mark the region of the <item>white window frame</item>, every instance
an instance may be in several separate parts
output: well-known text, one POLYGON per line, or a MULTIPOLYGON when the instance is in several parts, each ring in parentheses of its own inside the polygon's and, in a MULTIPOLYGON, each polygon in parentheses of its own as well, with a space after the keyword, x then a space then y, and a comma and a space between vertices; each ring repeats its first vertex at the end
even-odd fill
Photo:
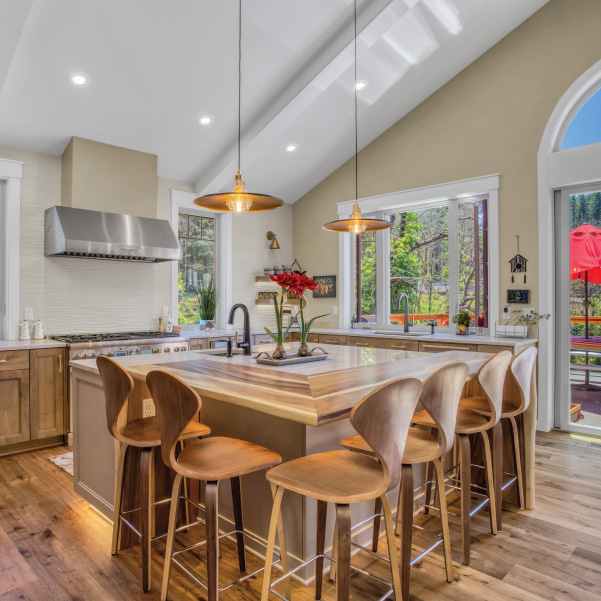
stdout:
MULTIPOLYGON (((218 299, 216 320, 218 329, 227 329, 228 308, 232 305, 232 216, 228 213, 221 213, 204 210, 197 207, 193 202, 197 194, 171 189, 171 226, 178 237, 179 214, 188 214, 215 218, 215 271, 218 290, 218 299)), ((173 261, 172 265, 171 288, 172 286, 171 312, 174 323, 178 323, 178 285, 179 261, 173 261)), ((182 326, 189 329, 191 326, 182 326)))
MULTIPOLYGON (((498 209, 499 173, 486 176, 366 198, 360 200, 361 211, 365 216, 385 218, 387 214, 444 205, 449 205, 449 299, 455 299, 455 306, 450 302, 449 311, 450 315, 457 312, 459 262, 457 253, 450 250, 458 247, 458 236, 457 219, 452 219, 460 203, 485 196, 487 200, 489 301, 488 306, 489 326, 491 331, 499 317, 499 250, 498 209)), ((339 327, 349 328, 354 311, 354 234, 340 234, 339 253, 340 289, 341 293, 339 327)), ((390 313, 389 285, 390 281, 387 257, 390 245, 389 229, 376 233, 376 307, 377 321, 374 327, 396 329, 384 320, 390 313)), ((351 216, 354 200, 337 203, 339 219, 345 219, 351 216)))
POLYGON ((0 209, 3 213, 0 223, 2 227, 0 257, 4 261, 2 289, 6 298, 0 298, 0 318, 2 322, 2 334, 6 339, 15 340, 19 338, 20 292, 20 192, 23 162, 4 159, 0 159, 0 178, 4 183, 4 193, 0 209))

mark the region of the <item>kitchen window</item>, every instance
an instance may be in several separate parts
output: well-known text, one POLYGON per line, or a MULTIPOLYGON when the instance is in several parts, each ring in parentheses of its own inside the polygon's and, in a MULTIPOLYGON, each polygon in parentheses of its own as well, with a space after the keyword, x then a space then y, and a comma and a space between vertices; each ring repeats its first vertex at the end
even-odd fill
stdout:
POLYGON ((361 300, 360 322, 400 326, 404 324, 404 305, 401 294, 408 296, 410 325, 425 326, 427 322, 435 321, 438 327, 449 327, 450 317, 462 310, 467 310, 476 322, 479 315, 484 315, 484 325, 488 328, 488 245, 487 198, 459 199, 415 204, 409 208, 390 209, 376 216, 392 223, 392 229, 377 234, 368 232, 358 236, 355 245, 355 307, 359 289, 361 300))
POLYGON ((209 282, 215 278, 215 219, 211 217, 179 213, 178 236, 181 249, 181 258, 179 262, 178 277, 178 321, 179 325, 192 324, 198 324, 200 321, 196 291, 200 284, 209 282))

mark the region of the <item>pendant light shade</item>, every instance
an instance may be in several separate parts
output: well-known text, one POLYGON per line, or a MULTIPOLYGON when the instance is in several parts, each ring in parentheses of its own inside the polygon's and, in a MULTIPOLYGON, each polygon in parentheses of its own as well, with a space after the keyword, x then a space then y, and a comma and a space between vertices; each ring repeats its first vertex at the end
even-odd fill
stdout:
POLYGON ((391 228, 392 224, 385 220, 375 219, 363 218, 359 206, 358 201, 355 202, 351 219, 338 220, 330 222, 322 226, 325 230, 342 233, 360 234, 366 231, 377 231, 391 228))
POLYGON ((342 233, 348 232, 358 235, 368 231, 377 231, 391 228, 392 224, 385 220, 364 218, 361 213, 358 201, 358 122, 357 99, 357 0, 354 0, 354 100, 355 134, 355 202, 351 218, 329 222, 322 226, 324 230, 342 233))
POLYGON ((245 183, 242 177, 240 168, 241 158, 241 83, 242 39, 242 0, 239 0, 239 53, 238 76, 238 170, 234 180, 234 191, 206 195, 196 198, 193 203, 197 206, 214 211, 242 213, 240 212, 258 212, 276 209, 283 205, 283 201, 273 196, 257 193, 247 192, 245 183))

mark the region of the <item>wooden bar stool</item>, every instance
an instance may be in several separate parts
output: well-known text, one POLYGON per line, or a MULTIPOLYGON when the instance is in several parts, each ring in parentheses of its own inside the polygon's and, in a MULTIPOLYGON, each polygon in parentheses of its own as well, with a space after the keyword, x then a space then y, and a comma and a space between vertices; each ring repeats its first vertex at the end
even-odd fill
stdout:
MULTIPOLYGON (((159 504, 152 501, 153 450, 161 444, 159 421, 157 417, 140 418, 127 423, 127 401, 135 385, 129 373, 113 360, 107 357, 102 356, 97 358, 97 364, 103 384, 106 407, 107 422, 109 431, 121 444, 115 484, 114 518, 113 523, 112 554, 117 555, 122 521, 141 538, 142 552, 143 587, 144 592, 149 592, 151 588, 151 506, 159 504), (129 447, 141 448, 140 471, 141 527, 139 532, 122 512, 124 467, 129 447)), ((190 439, 202 437, 210 434, 210 428, 202 424, 191 422, 181 433, 177 443, 190 439)))
MULTIPOLYGON (((404 601, 409 600, 410 567, 442 542, 444 551, 447 582, 453 581, 451 551, 443 466, 441 458, 453 448, 456 419, 460 397, 469 369, 466 363, 454 363, 441 368, 424 382, 420 402, 435 423, 437 429, 430 433, 415 427, 409 428, 402 460, 402 473, 397 516, 397 520, 401 526, 401 572, 402 596, 404 601), (413 465, 429 462, 433 465, 437 487, 442 535, 436 543, 421 553, 415 560, 411 560, 414 500, 413 465)), ((374 451, 359 434, 344 438, 340 444, 353 451, 374 455, 374 451)), ((381 504, 379 498, 375 506, 372 551, 376 553, 379 539, 381 504)))
MULTIPOLYGON (((184 447, 178 455, 177 446, 182 434, 201 407, 201 400, 198 394, 184 382, 171 374, 156 370, 149 373, 146 380, 157 408, 161 433, 161 450, 164 463, 176 472, 172 495, 166 547, 161 600, 166 601, 172 562, 184 569, 191 578, 207 590, 208 601, 217 601, 220 592, 235 582, 219 589, 219 539, 236 534, 240 572, 246 572, 244 536, 251 536, 245 532, 243 526, 240 476, 271 468, 281 462, 281 456, 266 448, 243 440, 221 437, 213 437, 197 441, 184 447), (206 543, 197 544, 174 553, 173 549, 181 484, 183 478, 194 479, 206 483, 205 497, 206 543), (230 478, 234 511, 235 530, 220 536, 218 525, 218 483, 230 478), (204 544, 207 546, 207 584, 203 583, 186 569, 179 561, 176 556, 183 552, 204 544)), ((262 571, 263 567, 239 579, 236 583, 247 579, 262 571)), ((254 541, 260 544, 260 540, 252 537, 254 541)))
POLYGON ((334 560, 324 554, 327 503, 334 503, 336 507, 337 555, 337 601, 348 601, 350 591, 351 545, 350 504, 365 501, 381 500, 384 512, 392 577, 392 590, 397 601, 401 600, 401 586, 391 509, 386 493, 397 485, 401 476, 402 459, 410 423, 422 389, 422 383, 416 379, 401 379, 382 386, 357 403, 351 413, 350 419, 353 426, 374 451, 376 458, 343 450, 332 451, 299 458, 274 468, 266 474, 272 485, 274 501, 270 526, 261 601, 268 601, 270 589, 287 576, 280 578, 270 586, 270 573, 277 526, 280 520, 281 504, 284 492, 288 490, 317 500, 318 508, 316 556, 295 569, 300 569, 312 562, 316 561, 316 599, 321 599, 324 559, 334 560))
MULTIPOLYGON (((488 416, 463 405, 467 398, 460 399, 455 429, 455 433, 459 443, 460 459, 459 469, 460 473, 459 487, 461 492, 461 512, 463 563, 469 566, 470 556, 470 518, 488 503, 492 535, 497 533, 496 496, 491 447, 487 432, 499 424, 501 410, 504 382, 511 355, 510 351, 504 351, 495 355, 480 368, 476 377, 476 381, 490 412, 488 416), (471 473, 472 464, 471 457, 470 435, 480 435, 483 443, 486 483, 486 494, 472 490, 471 473), (473 510, 471 507, 471 498, 473 494, 485 498, 473 510)), ((436 423, 425 409, 414 414, 413 422, 419 425, 437 428, 436 423)), ((430 503, 430 489, 426 487, 426 501, 430 503)))
MULTIPOLYGON (((517 486, 519 503, 520 508, 525 508, 525 484, 522 469, 519 432, 516 418, 528 409, 530 403, 532 383, 534 376, 534 367, 537 355, 537 348, 531 346, 512 358, 506 377, 501 408, 501 420, 508 420, 512 438, 513 458, 516 472, 512 474, 505 474, 500 466, 495 474, 497 491, 504 490, 515 482, 517 486), (509 475, 510 479, 503 484, 503 475, 509 475)), ((490 408, 485 398, 481 396, 472 396, 461 400, 460 406, 469 408, 488 416, 490 415, 490 408)), ((502 510, 501 501, 497 506, 497 517, 502 510)), ((497 457, 500 453, 494 452, 497 457)), ((496 496, 500 497, 499 491, 496 496)))

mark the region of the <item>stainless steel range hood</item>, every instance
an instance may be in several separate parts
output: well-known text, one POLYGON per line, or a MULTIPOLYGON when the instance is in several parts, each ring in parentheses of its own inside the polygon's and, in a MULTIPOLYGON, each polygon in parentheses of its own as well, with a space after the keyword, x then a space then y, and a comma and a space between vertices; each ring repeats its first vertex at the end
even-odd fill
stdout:
POLYGON ((45 256, 96 259, 147 262, 177 261, 180 257, 180 248, 176 237, 168 221, 164 220, 88 210, 61 206, 55 206, 45 210, 45 256))

